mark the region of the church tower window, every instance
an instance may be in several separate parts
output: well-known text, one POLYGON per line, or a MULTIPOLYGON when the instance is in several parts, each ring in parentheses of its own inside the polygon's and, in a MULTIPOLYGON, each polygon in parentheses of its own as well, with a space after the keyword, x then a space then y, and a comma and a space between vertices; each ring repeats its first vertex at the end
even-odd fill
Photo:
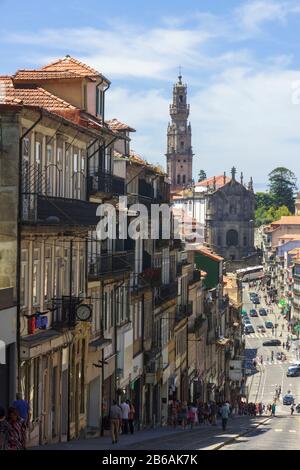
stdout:
POLYGON ((228 247, 233 246, 237 246, 238 244, 238 232, 235 230, 232 229, 228 231, 226 235, 226 243, 228 247))
POLYGON ((186 175, 183 175, 182 178, 182 183, 185 184, 186 182, 186 175))
POLYGON ((180 175, 177 175, 177 184, 180 184, 181 183, 180 179, 180 175))

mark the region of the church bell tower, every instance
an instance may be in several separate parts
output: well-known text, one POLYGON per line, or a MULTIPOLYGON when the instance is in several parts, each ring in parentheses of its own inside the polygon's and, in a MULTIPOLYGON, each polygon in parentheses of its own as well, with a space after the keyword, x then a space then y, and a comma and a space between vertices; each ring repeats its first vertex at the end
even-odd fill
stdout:
POLYGON ((180 72, 177 83, 173 87, 173 102, 170 106, 170 111, 171 121, 168 126, 167 137, 167 151, 166 155, 167 161, 167 169, 168 175, 171 181, 171 190, 180 190, 192 184, 192 173, 193 155, 191 143, 191 125, 188 120, 190 109, 189 104, 187 104, 187 85, 182 83, 182 77, 180 72))

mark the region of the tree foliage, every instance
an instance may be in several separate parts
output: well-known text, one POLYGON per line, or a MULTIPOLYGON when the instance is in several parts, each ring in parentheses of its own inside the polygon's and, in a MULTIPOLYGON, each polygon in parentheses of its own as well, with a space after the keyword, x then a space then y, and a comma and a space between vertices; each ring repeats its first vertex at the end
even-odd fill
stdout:
POLYGON ((198 182, 200 182, 206 180, 207 178, 206 172, 204 170, 200 170, 199 173, 198 178, 198 182))
POLYGON ((269 175, 269 192, 270 196, 274 199, 276 207, 285 206, 292 212, 294 212, 294 200, 296 189, 297 189, 296 182, 297 181, 294 173, 290 170, 284 167, 278 167, 273 170, 269 175))
POLYGON ((269 192, 257 192, 255 196, 256 198, 255 222, 256 226, 267 224, 279 219, 283 216, 293 215, 294 211, 294 199, 296 188, 296 178, 293 172, 283 167, 277 167, 269 175, 269 192))

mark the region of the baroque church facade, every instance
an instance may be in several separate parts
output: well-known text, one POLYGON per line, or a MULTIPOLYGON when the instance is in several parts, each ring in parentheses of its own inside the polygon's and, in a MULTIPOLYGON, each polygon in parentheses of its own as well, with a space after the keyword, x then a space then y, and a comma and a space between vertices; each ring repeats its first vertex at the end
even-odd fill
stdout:
POLYGON ((255 200, 252 177, 247 187, 243 183, 243 174, 239 183, 236 179, 236 171, 233 167, 231 180, 218 189, 207 193, 206 226, 205 240, 207 245, 215 252, 229 261, 238 261, 251 256, 255 254, 254 239, 254 222, 255 200))
POLYGON ((173 87, 173 102, 170 106, 170 113, 171 121, 168 126, 167 135, 167 151, 166 155, 167 161, 167 171, 171 184, 171 192, 189 187, 193 184, 193 154, 191 141, 192 135, 191 125, 188 120, 190 109, 187 99, 187 85, 182 83, 182 77, 180 73, 178 81, 173 87))

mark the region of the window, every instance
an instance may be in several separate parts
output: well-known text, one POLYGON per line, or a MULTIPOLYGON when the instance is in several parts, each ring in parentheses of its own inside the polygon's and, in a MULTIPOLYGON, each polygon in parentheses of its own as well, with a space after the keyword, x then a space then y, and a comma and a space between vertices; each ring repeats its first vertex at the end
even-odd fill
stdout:
POLYGON ((184 143, 182 140, 180 143, 181 149, 184 149, 184 143))
POLYGON ((23 169, 22 173, 23 179, 22 177, 23 185, 23 191, 25 192, 29 192, 29 188, 30 184, 29 179, 29 164, 30 146, 30 142, 29 138, 24 138, 23 141, 23 163, 22 161, 23 169))
POLYGON ((96 114, 101 116, 103 115, 104 107, 104 94, 102 90, 99 90, 98 86, 96 89, 96 114))
POLYGON ((24 307, 28 305, 28 254, 27 250, 22 250, 21 259, 21 269, 20 290, 20 298, 21 306, 25 306, 24 307))
POLYGON ((183 95, 179 95, 179 102, 182 103, 183 103, 183 95))
POLYGON ((44 299, 46 300, 50 300, 51 296, 51 259, 45 259, 45 264, 44 283, 44 299))
POLYGON ((40 193, 41 189, 41 176, 42 178, 41 171, 41 144, 40 142, 36 142, 35 149, 35 163, 36 167, 35 180, 35 191, 38 193, 40 193))
POLYGON ((237 246, 238 244, 238 232, 235 230, 232 229, 228 231, 226 235, 226 242, 227 246, 237 246))
POLYGON ((40 269, 39 250, 35 248, 34 253, 33 269, 32 288, 33 288, 32 293, 32 300, 33 304, 38 304, 40 300, 40 269))
POLYGON ((243 238, 243 244, 245 248, 247 245, 247 238, 245 235, 243 238))
POLYGON ((186 182, 186 175, 183 175, 182 178, 182 183, 185 184, 186 182))
POLYGON ((180 175, 177 175, 177 184, 180 184, 181 180, 180 175))
POLYGON ((85 83, 83 86, 83 108, 86 109, 87 109, 87 86, 85 83))
POLYGON ((107 309, 108 305, 107 298, 107 292, 104 293, 103 304, 103 308, 102 312, 103 318, 103 325, 104 331, 106 331, 108 327, 107 316, 107 309))

